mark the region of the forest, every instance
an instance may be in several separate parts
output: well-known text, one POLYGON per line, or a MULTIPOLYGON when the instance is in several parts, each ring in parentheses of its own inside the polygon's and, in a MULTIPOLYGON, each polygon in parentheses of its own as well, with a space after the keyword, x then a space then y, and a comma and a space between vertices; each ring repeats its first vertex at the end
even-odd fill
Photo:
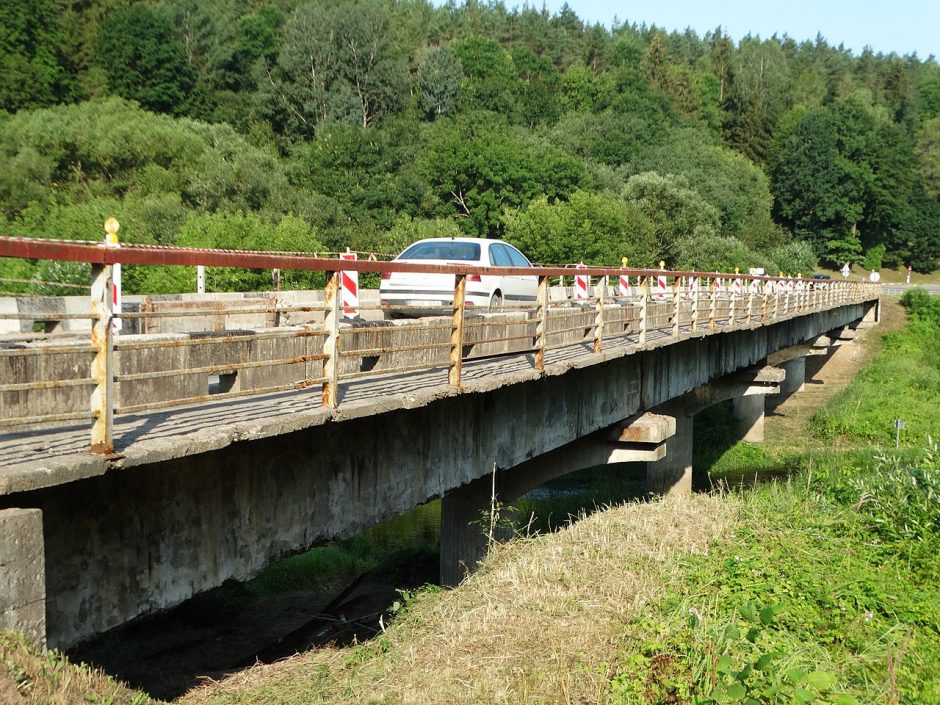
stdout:
MULTIPOLYGON (((940 69, 934 57, 851 51, 827 42, 749 36, 735 42, 719 27, 701 36, 618 19, 611 28, 583 22, 567 4, 559 13, 474 0, 435 7, 425 0, 159 0, 5 0, 0 6, 0 203, 6 235, 99 240, 106 216, 121 220, 123 241, 188 246, 332 253, 347 249, 390 256, 418 237, 455 234, 506 238, 540 264, 628 264, 714 271, 763 266, 769 273, 808 274, 820 265, 907 266, 928 273, 940 266, 940 69)), ((88 281, 70 265, 8 260, 0 264, 5 290, 51 293, 44 282, 88 281)), ((176 283, 157 271, 126 279, 126 291, 160 291, 176 283)))

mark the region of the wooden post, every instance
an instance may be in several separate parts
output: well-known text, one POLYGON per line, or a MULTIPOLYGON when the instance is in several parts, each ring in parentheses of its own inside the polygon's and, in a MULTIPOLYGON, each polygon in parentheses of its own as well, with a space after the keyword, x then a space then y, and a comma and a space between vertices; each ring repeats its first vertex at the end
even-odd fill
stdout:
POLYGON ((537 307, 536 311, 537 317, 535 367, 541 373, 545 368, 545 356, 547 348, 548 321, 549 299, 549 276, 541 275, 538 280, 537 307))
POLYGON ((325 314, 323 329, 326 335, 323 347, 323 354, 327 356, 323 363, 323 371, 322 402, 324 406, 336 409, 338 404, 339 366, 339 338, 340 302, 341 298, 340 291, 340 272, 330 272, 327 281, 324 294, 325 314))
POLYGON ((595 312, 594 333, 594 337, 593 348, 595 353, 601 353, 603 344, 604 312, 604 301, 606 286, 606 276, 601 276, 599 280, 598 284, 595 290, 597 300, 595 312))
POLYGON ((95 350, 95 355, 91 368, 91 375, 96 384, 91 396, 91 411, 94 418, 91 435, 91 452, 98 454, 113 454, 113 334, 112 330, 113 274, 112 266, 108 265, 92 264, 91 309, 94 317, 91 335, 91 343, 95 350))
POLYGON ((449 384, 453 387, 459 389, 461 385, 462 363, 464 332, 466 274, 456 274, 455 279, 452 319, 450 342, 450 365, 448 375, 449 384))

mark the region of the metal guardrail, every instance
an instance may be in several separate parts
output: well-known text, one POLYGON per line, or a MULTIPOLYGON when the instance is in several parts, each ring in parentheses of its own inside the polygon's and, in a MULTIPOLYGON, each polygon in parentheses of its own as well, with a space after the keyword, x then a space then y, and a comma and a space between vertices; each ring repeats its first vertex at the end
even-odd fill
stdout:
POLYGON ((90 411, 0 417, 0 428, 86 419, 93 420, 90 449, 99 454, 113 453, 113 416, 210 401, 320 386, 322 404, 330 409, 340 406, 339 384, 353 379, 445 367, 441 362, 387 365, 375 371, 361 364, 358 371, 343 371, 343 360, 354 357, 365 360, 393 354, 447 350, 447 384, 460 389, 466 348, 477 344, 506 344, 516 352, 531 352, 534 370, 545 371, 547 351, 576 341, 589 342, 597 354, 614 339, 643 347, 651 337, 677 339, 683 335, 765 324, 802 314, 878 298, 880 286, 868 282, 618 268, 484 267, 339 260, 299 255, 127 245, 119 248, 82 243, 0 237, 0 256, 87 262, 93 265, 89 314, 53 312, 0 313, 0 318, 31 320, 83 318, 92 320, 91 344, 57 345, 51 335, 46 346, 0 349, 0 362, 78 353, 93 356, 86 376, 7 383, 0 379, 0 395, 91 386, 90 411), (224 309, 224 315, 265 313, 276 325, 254 333, 236 332, 216 337, 157 339, 115 335, 112 323, 118 317, 122 319, 220 315, 219 306, 178 310, 123 312, 116 317, 113 305, 113 264, 199 265, 325 272, 326 278, 322 305, 283 305, 272 297, 253 305, 246 300, 224 309), (346 325, 341 300, 342 271, 453 273, 453 304, 442 306, 359 306, 386 316, 420 312, 443 315, 408 328, 421 331, 422 340, 406 344, 357 346, 353 337, 364 330, 346 325), (229 375, 247 370, 286 366, 303 375, 286 383, 121 406, 116 387, 187 375, 229 375), (197 349, 211 344, 233 350, 260 342, 302 341, 304 352, 294 355, 224 361, 181 368, 124 373, 115 371, 115 355, 144 351, 197 349), (498 317, 476 316, 464 303, 468 275, 537 276, 537 298, 533 304, 501 308, 498 317), (588 276, 588 299, 550 301, 550 278, 588 276), (322 314, 322 323, 277 330, 281 315, 293 312, 322 314), (630 293, 608 285, 626 276, 630 293), (435 332, 448 331, 447 341, 434 341, 435 332))

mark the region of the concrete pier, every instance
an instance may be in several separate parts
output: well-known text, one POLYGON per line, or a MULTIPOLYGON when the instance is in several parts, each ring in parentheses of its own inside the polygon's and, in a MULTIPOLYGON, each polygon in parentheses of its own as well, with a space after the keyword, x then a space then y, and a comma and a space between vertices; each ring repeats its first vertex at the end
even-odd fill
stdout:
POLYGON ((0 511, 0 629, 8 629, 23 632, 34 645, 41 648, 46 646, 46 601, 44 547, 42 519, 42 512, 37 509, 12 508, 0 511))
POLYGON ((734 416, 738 424, 738 436, 745 441, 758 443, 764 441, 765 396, 761 395, 749 395, 738 397, 733 399, 734 416))

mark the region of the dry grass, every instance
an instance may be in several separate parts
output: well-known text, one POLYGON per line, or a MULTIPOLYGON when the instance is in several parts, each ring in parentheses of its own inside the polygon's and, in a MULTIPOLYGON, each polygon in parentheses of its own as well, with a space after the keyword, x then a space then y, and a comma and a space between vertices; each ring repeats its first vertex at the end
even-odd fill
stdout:
POLYGON ((491 553, 479 571, 454 591, 420 594, 384 636, 360 647, 316 650, 269 666, 258 666, 219 683, 211 683, 186 695, 182 700, 191 705, 211 703, 454 703, 593 703, 605 701, 610 679, 609 662, 616 655, 627 621, 664 592, 681 553, 706 551, 709 541, 723 533, 732 520, 736 505, 731 499, 699 496, 617 507, 582 520, 555 534, 500 545, 491 553))
POLYGON ((0 632, 0 702, 4 705, 86 705, 93 703, 112 705, 142 705, 153 702, 145 694, 130 689, 116 682, 99 670, 83 665, 72 664, 58 652, 50 651, 40 653, 29 646, 21 634, 10 632, 0 632))

